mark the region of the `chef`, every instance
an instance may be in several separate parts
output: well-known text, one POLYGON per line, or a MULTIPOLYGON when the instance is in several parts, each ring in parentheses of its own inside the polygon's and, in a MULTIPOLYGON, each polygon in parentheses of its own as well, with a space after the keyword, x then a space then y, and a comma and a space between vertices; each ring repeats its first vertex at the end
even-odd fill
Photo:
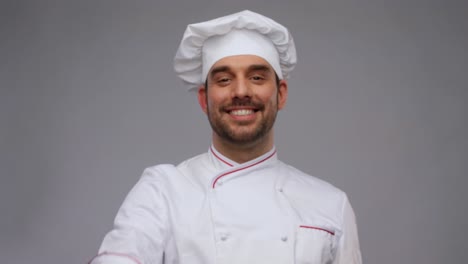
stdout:
POLYGON ((188 25, 175 58, 174 64, 175 70, 189 88, 197 92, 199 104, 206 115, 212 128, 212 143, 207 152, 187 160, 178 165, 159 165, 145 169, 141 178, 127 196, 116 216, 113 229, 105 236, 97 256, 90 260, 91 264, 249 264, 328 263, 353 264, 362 262, 354 213, 345 193, 328 183, 305 173, 280 161, 274 143, 273 127, 277 113, 286 105, 288 91, 287 79, 296 62, 296 53, 293 39, 285 27, 266 17, 250 11, 244 11, 205 22, 188 25))

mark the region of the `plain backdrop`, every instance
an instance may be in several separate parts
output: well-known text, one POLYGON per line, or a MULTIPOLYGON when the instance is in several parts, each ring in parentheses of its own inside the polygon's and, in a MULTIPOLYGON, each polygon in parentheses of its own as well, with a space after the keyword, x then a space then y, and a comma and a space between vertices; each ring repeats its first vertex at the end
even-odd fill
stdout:
POLYGON ((61 1, 3 1, 0 5, 0 262, 11 264, 85 263, 96 254, 103 237, 111 229, 113 219, 122 201, 145 167, 161 163, 177 163, 208 150, 211 130, 193 94, 187 91, 172 69, 172 61, 186 25, 248 9, 264 14, 287 26, 295 39, 300 60, 289 82, 289 101, 276 122, 276 142, 280 159, 308 173, 330 182, 348 193, 357 216, 364 263, 407 264, 465 263, 468 250, 467 233, 468 213, 467 168, 468 158, 467 91, 468 61, 468 5, 466 1, 433 0, 287 1, 266 0, 260 1, 148 1, 101 0, 61 1))

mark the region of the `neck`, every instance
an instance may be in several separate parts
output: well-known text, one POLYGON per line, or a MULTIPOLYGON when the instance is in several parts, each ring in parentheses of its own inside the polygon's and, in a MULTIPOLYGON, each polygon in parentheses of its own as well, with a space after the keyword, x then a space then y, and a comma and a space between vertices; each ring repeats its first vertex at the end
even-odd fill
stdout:
POLYGON ((255 142, 244 143, 242 144, 237 143, 229 142, 218 137, 214 132, 213 137, 213 144, 217 151, 226 157, 240 164, 249 161, 258 157, 270 151, 273 147, 273 137, 272 133, 259 140, 255 142))

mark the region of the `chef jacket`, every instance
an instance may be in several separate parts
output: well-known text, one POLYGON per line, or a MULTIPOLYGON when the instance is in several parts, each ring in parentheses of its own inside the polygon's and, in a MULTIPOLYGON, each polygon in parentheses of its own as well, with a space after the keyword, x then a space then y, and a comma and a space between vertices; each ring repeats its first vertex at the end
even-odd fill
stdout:
POLYGON ((272 264, 306 263, 349 264, 362 263, 354 214, 345 193, 330 184, 296 169, 278 160, 275 148, 256 159, 240 164, 228 159, 211 146, 208 152, 189 159, 176 166, 170 165, 160 165, 148 168, 126 198, 116 216, 113 229, 105 236, 98 255, 89 262, 93 264, 253 264, 267 263, 272 264))

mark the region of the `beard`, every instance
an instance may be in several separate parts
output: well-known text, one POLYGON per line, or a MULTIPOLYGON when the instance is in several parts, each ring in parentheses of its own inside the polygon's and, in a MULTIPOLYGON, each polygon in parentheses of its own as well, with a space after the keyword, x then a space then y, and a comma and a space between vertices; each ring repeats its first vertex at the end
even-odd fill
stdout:
POLYGON ((212 111, 208 108, 207 114, 209 122, 214 132, 221 138, 233 144, 243 145, 255 142, 259 140, 269 133, 272 128, 276 119, 277 111, 277 104, 266 110, 264 104, 252 102, 250 98, 244 99, 234 99, 230 105, 226 106, 222 106, 216 111, 212 111), (234 124, 222 119, 228 115, 225 109, 234 106, 254 106, 257 112, 263 113, 260 120, 256 120, 254 124, 244 124, 241 122, 234 124))

